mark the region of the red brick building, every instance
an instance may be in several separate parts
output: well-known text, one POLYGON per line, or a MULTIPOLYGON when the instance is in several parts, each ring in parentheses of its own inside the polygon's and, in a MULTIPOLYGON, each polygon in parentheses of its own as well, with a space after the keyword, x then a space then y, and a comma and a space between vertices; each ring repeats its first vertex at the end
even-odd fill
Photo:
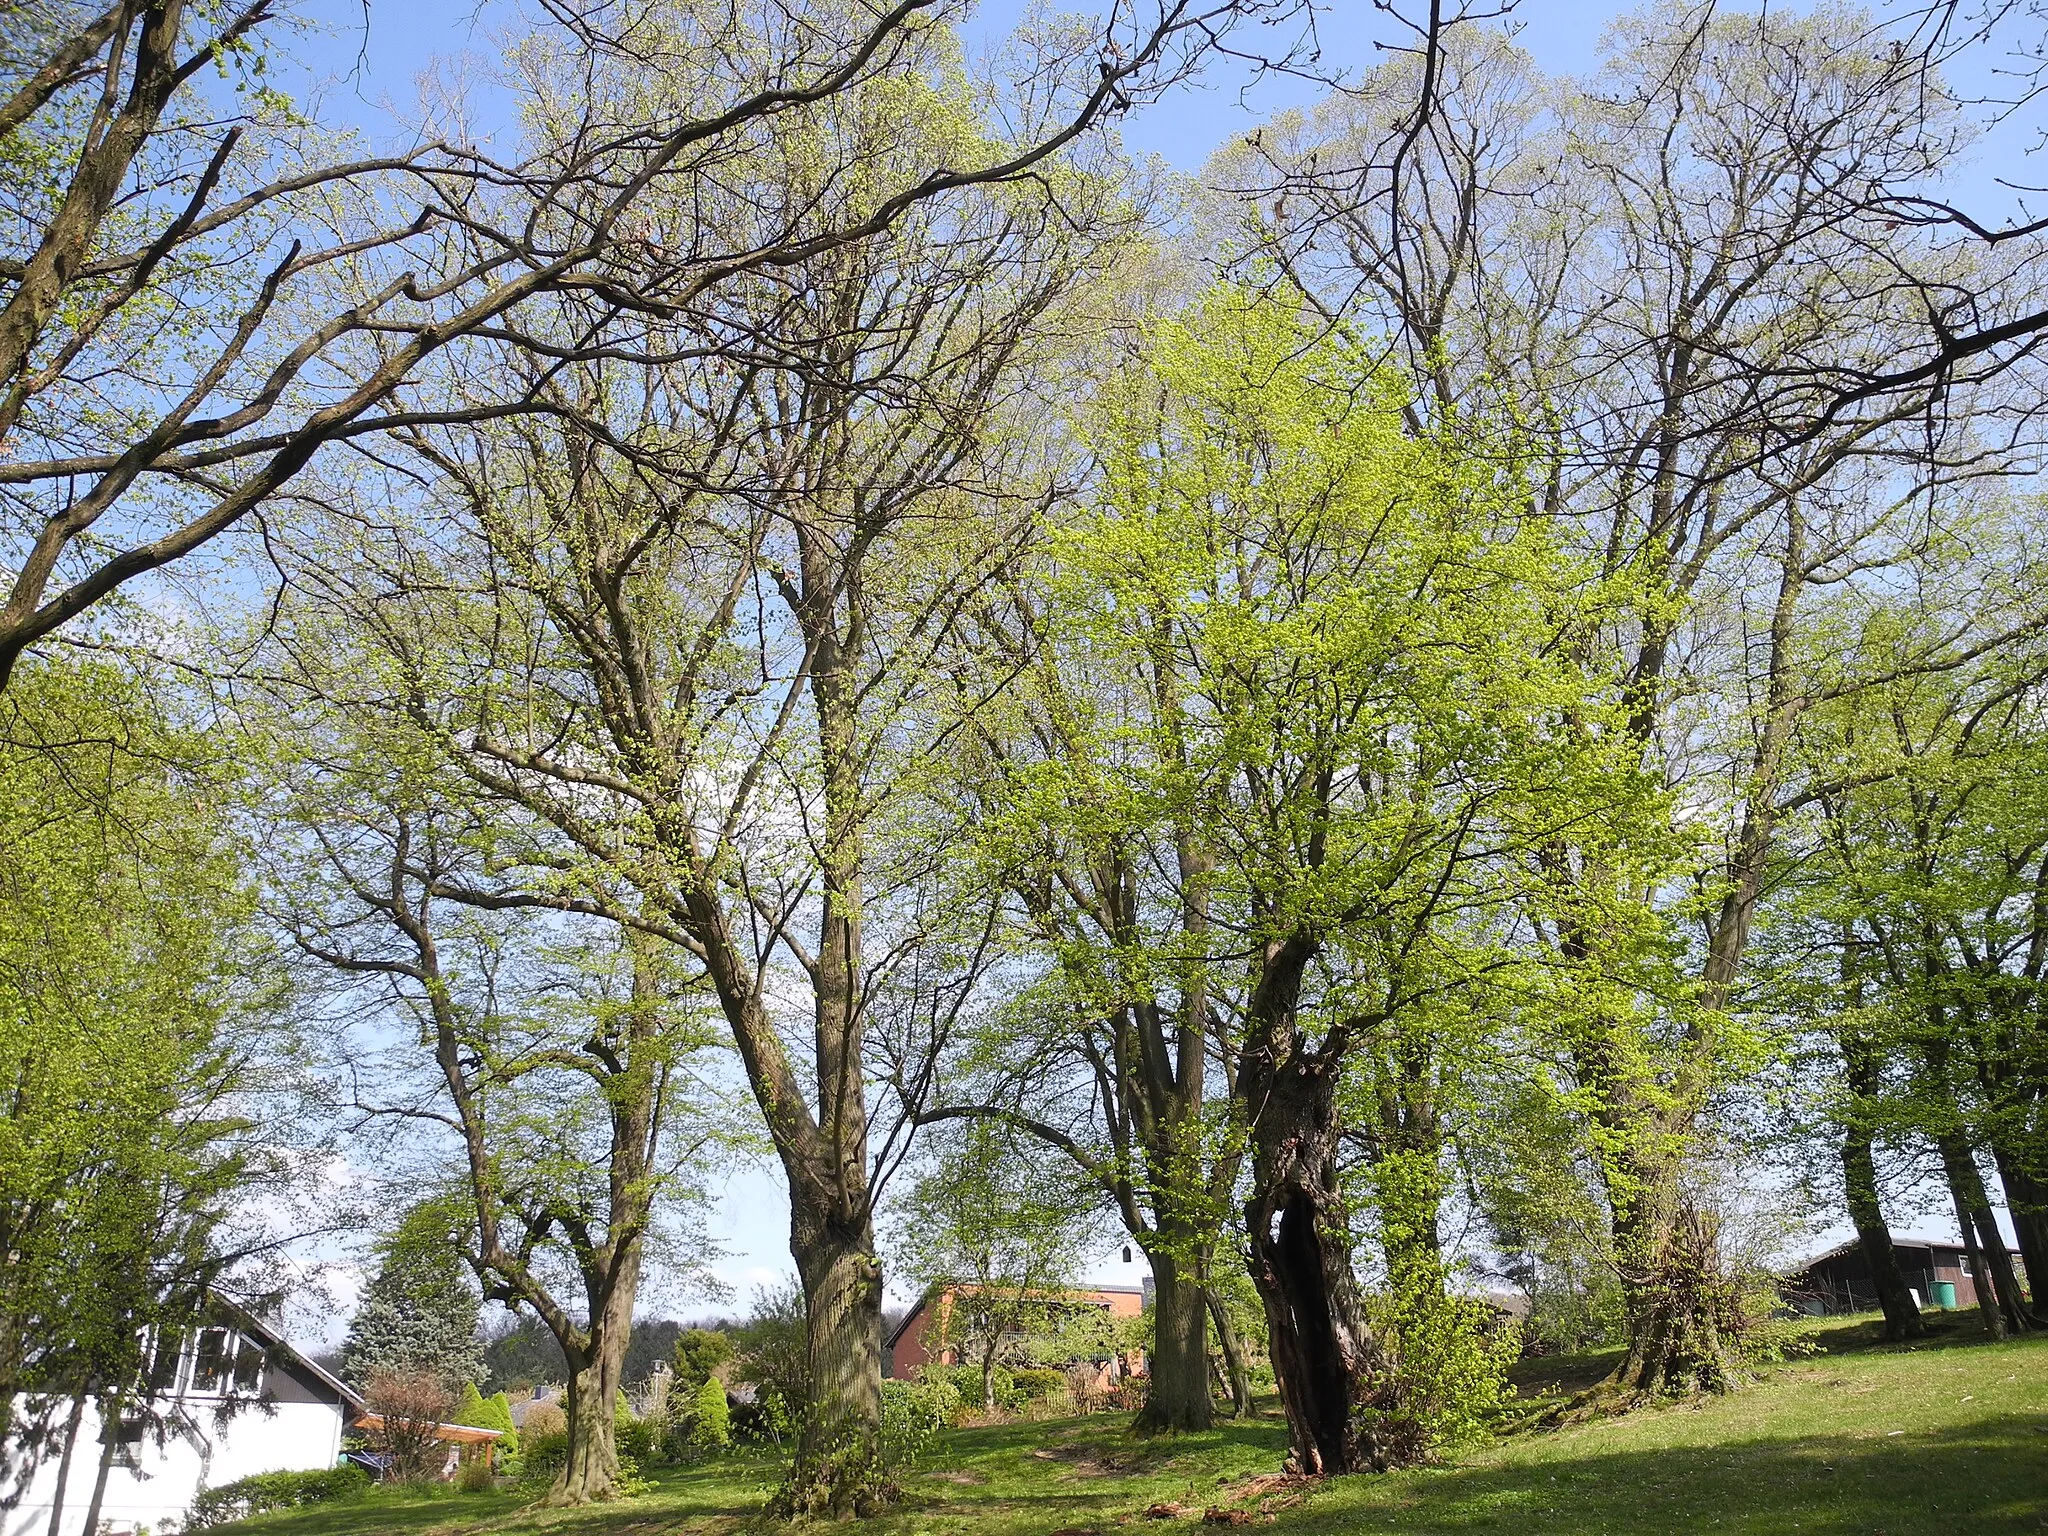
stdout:
MULTIPOLYGON (((883 1374, 900 1380, 914 1377, 919 1367, 931 1363, 951 1365, 960 1363, 956 1346, 945 1343, 956 1296, 976 1288, 966 1284, 929 1289, 884 1341, 883 1374)), ((1098 1307, 1117 1320, 1139 1317, 1149 1302, 1150 1285, 1098 1287, 1061 1292, 1058 1299, 1078 1307, 1098 1307)), ((1143 1371, 1143 1355, 1135 1355, 1125 1362, 1125 1369, 1136 1374, 1143 1371)))

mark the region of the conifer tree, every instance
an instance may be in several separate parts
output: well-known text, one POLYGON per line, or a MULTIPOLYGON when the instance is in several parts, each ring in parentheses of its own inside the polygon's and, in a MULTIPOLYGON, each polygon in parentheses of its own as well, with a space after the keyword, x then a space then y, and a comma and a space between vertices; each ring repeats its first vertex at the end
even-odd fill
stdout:
POLYGON ((343 1375, 353 1384, 364 1384, 374 1372, 433 1375, 450 1386, 474 1382, 484 1371, 478 1332, 479 1300, 454 1246, 447 1239, 432 1202, 416 1207, 382 1248, 380 1267, 351 1323, 343 1351, 343 1375))

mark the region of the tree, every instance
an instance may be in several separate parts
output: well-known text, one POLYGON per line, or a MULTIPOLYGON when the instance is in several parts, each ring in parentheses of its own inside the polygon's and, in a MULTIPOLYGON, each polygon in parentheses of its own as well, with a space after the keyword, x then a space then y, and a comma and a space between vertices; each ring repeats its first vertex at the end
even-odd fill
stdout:
POLYGON ((205 737, 164 707, 155 679, 105 664, 49 660, 26 668, 0 708, 0 1074, 10 1086, 0 1136, 0 1509, 13 1507, 38 1463, 57 1452, 67 1473, 84 1405, 93 1400, 103 1424, 125 1416, 160 1430, 151 1354, 176 1361, 184 1330, 208 1319, 216 1293, 259 1306, 266 1295, 261 1265, 276 1235, 260 1217, 266 1196, 288 1211, 292 1168, 285 1139, 251 1116, 276 1086, 279 992, 205 737))
POLYGON ((693 1328, 683 1331, 677 1338, 674 1349, 674 1370, 678 1384, 688 1390, 695 1390, 734 1358, 735 1348, 732 1337, 725 1331, 693 1328))
POLYGON ((1075 516, 1038 581, 1017 599, 1000 658, 1033 681, 1014 731, 985 745, 992 844, 1042 954, 1053 1008, 1000 1059, 1024 1086, 994 1111, 1071 1153, 1148 1240, 1129 1190, 1159 1209, 1167 1256, 1188 1266, 1191 1350, 1171 1340, 1173 1273, 1161 1279, 1156 1375, 1180 1368, 1207 1405, 1202 1273, 1248 1149, 1244 1225, 1298 1467, 1334 1473, 1405 1458, 1387 1342, 1374 1333, 1353 1267, 1353 1211, 1340 1174, 1339 1086, 1360 1047, 1513 960, 1507 921, 1530 883, 1514 863, 1554 829, 1589 816, 1621 826, 1650 793, 1599 747, 1546 729, 1547 713, 1594 709, 1555 642, 1559 623, 1598 597, 1535 521, 1519 517, 1489 462, 1461 458, 1454 440, 1405 432, 1398 391, 1356 339, 1281 293, 1222 288, 1160 326, 1100 415, 1100 500, 1075 516), (1221 1062, 1221 1103, 1203 1085, 1209 1059, 1221 1062))
POLYGON ((724 1382, 708 1376, 696 1385, 691 1400, 688 1442, 691 1450, 701 1455, 709 1455, 728 1448, 731 1440, 730 1413, 724 1382))
MULTIPOLYGON (((0 437, 20 445, 3 467, 12 569, 0 602, 0 689, 26 648, 237 525, 291 487, 327 445, 359 442, 399 421, 479 416, 454 398, 398 406, 394 394, 438 361, 462 378, 488 365, 459 353, 472 338, 524 337, 546 378, 564 358, 624 348, 642 316, 718 310, 722 288, 857 245, 925 201, 1023 177, 1097 123, 1164 89, 1215 44, 1256 0, 1164 0, 1143 21, 1113 9, 1104 34, 1041 29, 1034 35, 1039 132, 983 158, 940 161, 923 154, 819 169, 864 178, 855 205, 784 201, 741 230, 692 227, 687 209, 720 195, 767 135, 803 136, 848 93, 894 88, 956 7, 947 0, 810 6, 800 21, 772 2, 728 13, 680 1, 619 16, 608 10, 555 10, 517 53, 517 66, 548 93, 521 161, 504 165, 470 144, 432 142, 400 154, 334 158, 331 134, 264 85, 265 47, 283 12, 269 0, 218 8, 149 0, 96 11, 70 3, 39 10, 0 57, 0 189, 8 208, 0 250, 0 437), (566 340, 524 306, 569 295, 597 325, 566 340)), ((482 418, 549 406, 515 395, 482 408, 482 418)))
MULTIPOLYGON (((1944 489, 2006 472, 2011 461, 1975 430, 2002 401, 1929 382, 1809 409, 1816 378, 1883 369, 1925 334, 1900 272, 1927 271, 1933 256, 1916 230, 1873 226, 1849 207, 1875 187, 1905 188, 1942 172, 1960 141, 1952 100, 1914 58, 1874 53, 1860 19, 1824 11, 1803 17, 1655 13, 1620 23, 1605 71, 1591 90, 1553 93, 1503 41, 1470 39, 1447 51, 1438 116, 1419 135, 1358 92, 1238 153, 1228 174, 1259 197, 1235 204, 1257 250, 1295 275, 1331 314, 1384 328, 1425 383, 1410 408, 1415 421, 1491 418, 1520 422, 1532 500, 1607 580, 1638 594, 1570 641, 1635 744, 1640 769, 1688 792, 1671 800, 1671 846, 1713 828, 1651 873, 1564 837, 1541 855, 1555 882, 1539 927, 1565 964, 1583 969, 1561 1045, 1584 1103, 1628 1318, 1629 1350, 1587 1407, 1668 1391, 1725 1389, 1740 1376, 1723 1320, 1711 1224, 1686 1189, 1687 1147, 1756 1044, 1743 1004, 1746 955, 1780 823, 1827 786, 1792 778, 1790 748, 1814 702, 1881 679, 1803 674, 1799 653, 1809 616, 1839 584, 1860 590, 1938 537, 1944 489), (1659 977, 1636 964, 1646 932, 1607 930, 1610 915, 1645 904, 1662 910, 1677 964, 1659 977), (1572 176, 1555 175, 1557 144, 1568 144, 1572 176), (1704 678, 1716 703, 1700 706, 1688 680, 1704 678)), ((2038 617, 2007 608, 1967 640, 1945 633, 1903 665, 1935 670, 2026 630, 2038 617)))
MULTIPOLYGON (((1906 669, 1855 703, 1823 710, 1802 748, 1849 782, 1817 801, 1792 831, 1813 872, 1788 883, 1774 913, 1788 994, 1814 999, 1799 1060, 1819 1077, 1818 1119, 1841 1137, 1844 1195, 1877 1282, 1890 1334, 1910 1337, 1920 1321, 1890 1248, 1880 1197, 1879 1148, 1931 1147, 1951 1199, 1990 1332, 2022 1331, 2045 1321, 2038 1294, 2026 1299, 1993 1212, 1982 1165, 1987 1158, 2000 1180, 2030 1278, 2048 1258, 2042 1215, 2043 1040, 2036 1018, 2042 951, 2039 861, 2048 831, 2038 793, 2040 687, 2048 668, 2038 641, 1998 648, 1964 665, 1924 673, 1906 669)), ((1931 631, 1975 630, 1984 604, 1946 598, 1983 581, 1973 564, 2001 574, 2018 566, 2003 506, 1982 511, 1976 547, 1949 555, 1943 577, 1913 600, 1897 599, 1859 615, 1847 642, 1860 652, 1909 657, 1931 631)))
POLYGON ((933 1166, 912 1188, 899 1213, 895 1246, 901 1268, 936 1301, 939 1335, 928 1348, 954 1349, 979 1368, 983 1410, 997 1409, 996 1366, 1021 1363, 1031 1336, 1044 1333, 1072 1305, 1067 1296, 1080 1255, 1077 1228, 1090 1212, 1077 1206, 1070 1178, 1039 1163, 1032 1148, 987 1121, 970 1121, 941 1147, 926 1147, 933 1166))
MULTIPOLYGON (((453 908, 595 916, 620 924, 643 955, 703 979, 736 1048, 792 1193, 792 1252, 806 1287, 816 1382, 785 1501, 792 1510, 868 1504, 879 1494, 880 1277, 872 1225, 881 1176, 900 1154, 901 1126, 870 1140, 867 1047, 874 1013, 945 1018, 986 953, 984 915, 940 892, 952 818, 922 765, 973 702, 935 686, 932 658, 1027 519, 1006 472, 1030 455, 1025 383, 1064 347, 1092 266, 1114 261, 1138 220, 1115 169, 1077 147, 1037 158, 1034 179, 925 199, 863 244, 832 247, 768 280, 733 285, 714 307, 653 317, 643 347, 670 361, 657 373, 627 355, 530 377, 554 412, 490 429, 412 431, 389 444, 421 493, 365 483, 333 487, 338 514, 288 559, 290 615, 352 633, 358 658, 322 675, 322 694, 461 779, 493 846, 471 865, 445 854, 418 894, 453 908), (783 998, 800 998, 809 1022, 793 1037, 780 1016, 783 998)), ((1002 135, 957 81, 955 43, 934 29, 892 82, 845 93, 832 113, 767 137, 741 191, 672 211, 747 243, 763 197, 858 218, 874 188, 838 167, 905 160, 978 163, 1036 141, 1050 104, 1028 96, 1002 135)), ((501 381, 495 369, 462 386, 479 413, 501 381)), ((499 364, 515 380, 539 365, 511 347, 499 364)), ((567 304, 556 317, 564 335, 588 323, 567 304)))
MULTIPOLYGON (((443 1121, 456 1135, 456 1195, 436 1207, 489 1299, 529 1310, 546 1325, 567 1368, 568 1455, 546 1497, 565 1505, 605 1497, 618 1473, 613 1421, 643 1261, 649 1248, 702 1193, 686 1175, 722 1127, 690 1076, 693 1061, 708 1045, 685 990, 668 982, 660 951, 603 923, 567 930, 523 923, 444 925, 436 884, 478 871, 444 810, 422 810, 402 772, 382 783, 374 747, 328 739, 333 755, 299 761, 332 795, 304 791, 289 810, 299 842, 274 849, 291 870, 280 912, 308 953, 347 977, 370 978, 375 1000, 417 1014, 427 1059, 385 1059, 386 1084, 415 1083, 447 1106, 443 1121), (303 877, 325 860, 319 885, 303 877)), ((364 1114, 411 1116, 412 1104, 358 1100, 364 1114)), ((677 1242, 678 1273, 688 1274, 702 1248, 677 1242)))
POLYGON ((417 1205, 380 1247, 381 1262, 352 1321, 342 1350, 345 1377, 361 1386, 379 1372, 401 1376, 428 1375, 442 1380, 453 1392, 474 1384, 484 1369, 478 1334, 479 1299, 454 1238, 461 1231, 462 1215, 445 1201, 417 1205))

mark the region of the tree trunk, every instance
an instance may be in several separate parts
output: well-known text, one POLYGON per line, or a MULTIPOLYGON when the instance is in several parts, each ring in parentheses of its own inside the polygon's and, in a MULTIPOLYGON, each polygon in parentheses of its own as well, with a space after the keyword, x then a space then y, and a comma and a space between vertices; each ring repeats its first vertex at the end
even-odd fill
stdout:
POLYGON ((2048 1326, 2048 1292, 2044 1292, 2044 1283, 2048 1283, 2048 1184, 2032 1176, 2003 1144, 1994 1146, 1994 1160, 2002 1182, 2026 1276, 2027 1310, 2036 1326, 2048 1326))
POLYGON ((119 1399, 109 1403, 104 1401, 100 1407, 102 1445, 93 1489, 81 1530, 85 1536, 92 1536, 99 1528, 101 1511, 112 1464, 117 1450, 120 1422, 125 1410, 119 1399))
POLYGON ((569 1372, 564 1404, 567 1419, 568 1448, 565 1463, 541 1502, 544 1507, 563 1507, 583 1505, 611 1497, 619 1472, 615 1435, 616 1383, 600 1362, 569 1372))
POLYGON ((1842 1151, 1847 1207, 1856 1229, 1860 1247, 1873 1275, 1877 1298, 1885 1318, 1884 1337, 1894 1342, 1926 1335, 1925 1322, 1900 1269, 1878 1193, 1871 1139, 1867 1132, 1853 1128, 1845 1134, 1842 1151))
POLYGON ((1846 1119, 1841 1152, 1846 1202, 1863 1253, 1872 1271, 1878 1301, 1885 1316, 1885 1338, 1894 1341, 1925 1336, 1925 1323, 1900 1270, 1882 1207, 1874 1161, 1873 1138, 1862 1110, 1876 1095, 1878 1067, 1868 1043, 1845 1035, 1842 1045, 1852 1103, 1846 1119))
POLYGON ((1154 1433, 1205 1430, 1213 1425, 1213 1412, 1208 1380, 1207 1317, 1206 1292, 1198 1279, 1200 1264, 1189 1264, 1184 1274, 1181 1259, 1184 1249, 1168 1252, 1162 1244, 1147 1250, 1154 1277, 1154 1340, 1146 1402, 1135 1424, 1141 1433, 1154 1433))
POLYGON ((63 1449, 59 1461, 52 1497, 48 1536, 60 1536, 64 1504, 71 1465, 87 1398, 86 1390, 81 1389, 73 1399, 65 1428, 63 1449))
POLYGON ((798 1440, 795 1462, 771 1509, 782 1518, 866 1516, 892 1500, 894 1493, 879 1462, 882 1276, 869 1219, 851 1225, 806 1209, 807 1201, 793 1198, 792 1245, 806 1296, 809 1401, 798 1440))
POLYGON ((1239 1419, 1249 1418, 1252 1412, 1252 1392, 1248 1362, 1242 1342, 1218 1297, 1212 1291, 1207 1293, 1208 1306, 1224 1361, 1231 1403, 1231 1417, 1239 1419))
POLYGON ((1634 1401, 1652 1395, 1733 1391, 1739 1380, 1725 1328, 1729 1300, 1720 1270, 1716 1224, 1683 1196, 1676 1168, 1660 1162, 1639 1174, 1635 1194, 1624 1201, 1615 1223, 1628 1329, 1628 1352, 1597 1390, 1600 1396, 1622 1395, 1634 1401))
POLYGON ((993 1338, 983 1352, 981 1364, 981 1388, 983 1413, 992 1415, 997 1408, 994 1380, 996 1346, 993 1338))
POLYGON ((1986 1265, 1978 1239, 1963 1164, 1969 1162, 1967 1153, 1953 1134, 1937 1137, 1937 1146, 1940 1152, 1980 1315, 1986 1334, 1995 1340, 2005 1337, 2007 1330, 1992 1276, 1986 1265))
POLYGON ((1242 1073, 1251 1107, 1255 1193, 1245 1208, 1253 1279, 1264 1303, 1269 1329, 1269 1349, 1289 1429, 1291 1470, 1308 1475, 1328 1475, 1401 1466, 1417 1452, 1392 1412, 1384 1353, 1370 1330, 1352 1267, 1349 1224, 1339 1191, 1333 1067, 1316 1056, 1294 1056, 1276 1071, 1248 1058, 1242 1073))

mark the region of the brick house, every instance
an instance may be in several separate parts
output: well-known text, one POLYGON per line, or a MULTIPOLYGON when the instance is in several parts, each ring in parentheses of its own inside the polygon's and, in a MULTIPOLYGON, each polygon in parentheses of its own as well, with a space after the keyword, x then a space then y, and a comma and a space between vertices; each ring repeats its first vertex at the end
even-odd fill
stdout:
MULTIPOLYGON (((884 1341, 883 1362, 885 1376, 909 1380, 925 1364, 960 1364, 958 1348, 945 1342, 957 1296, 975 1289, 970 1283, 930 1288, 884 1341)), ((1109 1286, 1058 1292, 1058 1299, 1077 1308, 1095 1307, 1120 1320, 1141 1316, 1151 1300, 1150 1280, 1144 1286, 1109 1286)), ((1125 1374, 1144 1374, 1144 1355, 1135 1351, 1119 1363, 1125 1374)))

